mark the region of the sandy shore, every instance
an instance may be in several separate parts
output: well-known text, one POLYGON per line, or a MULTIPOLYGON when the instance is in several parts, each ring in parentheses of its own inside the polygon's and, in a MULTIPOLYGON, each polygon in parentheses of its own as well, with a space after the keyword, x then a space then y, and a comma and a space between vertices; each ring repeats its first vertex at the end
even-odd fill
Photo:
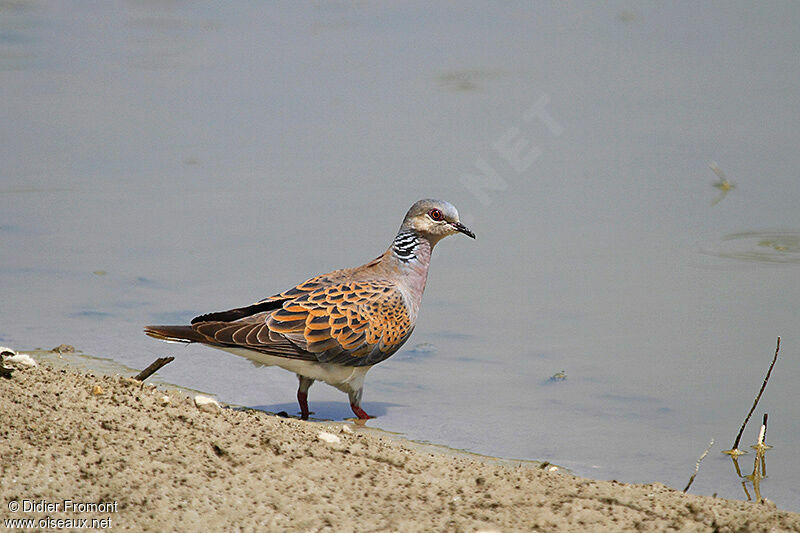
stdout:
POLYGON ((0 485, 0 519, 34 519, 31 529, 52 528, 66 525, 141 531, 225 531, 229 530, 292 531, 601 531, 678 529, 682 531, 800 531, 800 514, 780 511, 773 506, 682 494, 661 484, 637 485, 584 479, 534 464, 512 466, 467 455, 440 453, 348 423, 319 423, 280 418, 258 412, 223 409, 202 412, 186 394, 115 376, 99 376, 43 363, 0 380, 0 430, 3 438, 0 485))

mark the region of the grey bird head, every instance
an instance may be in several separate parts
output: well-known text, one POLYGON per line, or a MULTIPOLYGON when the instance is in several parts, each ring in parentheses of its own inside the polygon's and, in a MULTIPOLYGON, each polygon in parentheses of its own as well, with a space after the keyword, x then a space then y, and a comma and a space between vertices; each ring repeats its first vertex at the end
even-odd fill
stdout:
POLYGON ((476 235, 460 222, 457 209, 449 202, 433 199, 423 199, 412 205, 405 217, 400 231, 411 229, 426 237, 433 245, 444 237, 457 233, 462 233, 474 239, 476 235))

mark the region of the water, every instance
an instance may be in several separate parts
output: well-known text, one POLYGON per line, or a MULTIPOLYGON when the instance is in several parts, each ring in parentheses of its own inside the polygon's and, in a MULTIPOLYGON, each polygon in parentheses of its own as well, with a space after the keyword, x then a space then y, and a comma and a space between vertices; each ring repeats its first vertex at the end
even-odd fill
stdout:
MULTIPOLYGON (((18 349, 73 344, 85 352, 141 369, 162 354, 178 357, 158 374, 167 381, 214 393, 227 402, 293 412, 296 377, 209 349, 161 344, 140 333, 144 324, 186 322, 198 313, 244 305, 324 271, 368 261, 386 249, 410 203, 422 197, 441 197, 454 203, 479 239, 452 237, 437 246, 417 329, 405 349, 369 372, 363 403, 375 426, 419 439, 501 457, 549 460, 591 477, 684 486, 711 437, 716 441, 691 491, 741 499, 747 496, 722 449, 729 448, 765 374, 779 334, 783 339, 780 359, 741 444, 754 444, 763 412, 770 413, 768 472, 760 491, 784 509, 800 511, 800 467, 793 457, 800 435, 798 306, 800 117, 800 9, 797 5, 583 4, 428 5, 211 3, 169 1, 44 3, 20 1, 0 5, 0 342, 18 349), (734 187, 723 192, 712 159, 734 187)), ((350 416, 345 395, 320 383, 311 389, 310 405, 322 419, 350 416)))

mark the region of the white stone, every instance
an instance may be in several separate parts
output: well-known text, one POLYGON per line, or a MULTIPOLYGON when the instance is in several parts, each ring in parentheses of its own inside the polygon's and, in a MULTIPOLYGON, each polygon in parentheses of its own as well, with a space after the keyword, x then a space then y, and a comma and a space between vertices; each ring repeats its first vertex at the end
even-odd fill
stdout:
POLYGON ((341 439, 336 435, 323 431, 318 434, 318 438, 323 441, 331 444, 340 443, 341 439))
POLYGON ((4 362, 14 364, 15 366, 26 367, 28 368, 37 366, 37 364, 33 358, 29 355, 24 353, 16 353, 12 356, 8 357, 4 357, 4 362))
POLYGON ((201 411, 213 413, 218 411, 220 407, 219 403, 213 398, 206 396, 200 395, 196 395, 194 399, 195 406, 201 411))

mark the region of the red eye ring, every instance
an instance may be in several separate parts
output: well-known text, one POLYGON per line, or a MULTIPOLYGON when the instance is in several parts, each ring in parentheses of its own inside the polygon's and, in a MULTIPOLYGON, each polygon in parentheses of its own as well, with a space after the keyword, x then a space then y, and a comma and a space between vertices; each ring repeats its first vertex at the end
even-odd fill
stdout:
POLYGON ((444 217, 442 213, 439 209, 433 209, 429 210, 428 215, 432 220, 437 221, 441 221, 445 218, 444 217))

